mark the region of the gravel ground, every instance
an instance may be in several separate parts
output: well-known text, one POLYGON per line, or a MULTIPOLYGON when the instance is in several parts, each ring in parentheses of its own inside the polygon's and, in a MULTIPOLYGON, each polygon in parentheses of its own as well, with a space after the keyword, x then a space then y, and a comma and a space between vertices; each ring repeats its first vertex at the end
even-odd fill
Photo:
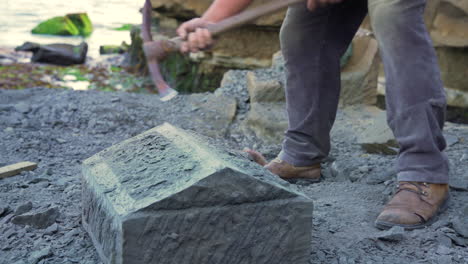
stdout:
MULTIPOLYGON (((101 263, 90 239, 81 226, 81 196, 80 167, 81 161, 110 146, 165 122, 184 128, 200 132, 205 131, 202 122, 192 122, 193 108, 188 101, 189 95, 183 95, 170 102, 160 103, 156 96, 139 94, 95 92, 86 92, 36 88, 21 90, 0 90, 0 166, 23 161, 33 161, 39 164, 38 169, 0 181, 0 264, 73 263, 101 263)), ((319 184, 294 186, 315 201, 313 238, 310 263, 468 263, 468 183, 468 125, 449 124, 447 128, 450 144, 447 151, 452 167, 451 175, 454 180, 451 206, 432 226, 422 230, 408 231, 396 229, 387 232, 374 229, 373 222, 395 187, 395 175, 392 171, 393 156, 366 154, 341 127, 346 126, 346 121, 340 113, 334 133, 331 159, 325 164, 325 179, 319 184)), ((232 133, 216 140, 223 144, 238 149, 255 146, 270 157, 276 155, 279 147, 265 144, 251 135, 232 133)), ((237 99, 245 101, 239 104, 241 117, 236 117, 236 123, 240 121, 248 106, 248 101, 239 83, 235 86, 237 99)))

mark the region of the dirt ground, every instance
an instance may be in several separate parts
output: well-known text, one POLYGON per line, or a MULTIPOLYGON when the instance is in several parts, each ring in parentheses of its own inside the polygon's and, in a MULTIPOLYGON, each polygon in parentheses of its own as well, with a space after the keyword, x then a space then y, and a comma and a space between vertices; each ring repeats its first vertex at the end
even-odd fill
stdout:
MULTIPOLYGON (((73 263, 93 264, 101 263, 89 237, 81 226, 81 196, 80 165, 83 160, 112 145, 166 122, 182 128, 202 132, 209 123, 192 122, 192 117, 197 114, 190 103, 188 95, 182 95, 171 102, 161 103, 155 95, 134 94, 119 92, 75 91, 59 89, 34 88, 22 90, 0 90, 0 166, 23 161, 33 161, 39 164, 38 169, 0 181, 0 264, 73 263), (14 224, 11 219, 25 211, 29 214, 50 216, 51 212, 59 211, 55 223, 45 229, 14 224)), ((341 127, 347 125, 340 112, 333 135, 331 159, 324 166, 324 180, 319 184, 294 186, 315 201, 313 238, 309 263, 468 263, 467 236, 468 222, 468 125, 448 124, 446 132, 450 140, 447 152, 452 166, 451 176, 453 180, 451 206, 433 225, 425 229, 413 231, 392 230, 388 232, 374 229, 373 222, 395 187, 395 174, 392 169, 394 156, 366 154, 341 127)), ((262 144, 257 139, 239 134, 229 133, 216 141, 239 150, 254 146, 271 158, 278 153, 279 147, 262 144)))

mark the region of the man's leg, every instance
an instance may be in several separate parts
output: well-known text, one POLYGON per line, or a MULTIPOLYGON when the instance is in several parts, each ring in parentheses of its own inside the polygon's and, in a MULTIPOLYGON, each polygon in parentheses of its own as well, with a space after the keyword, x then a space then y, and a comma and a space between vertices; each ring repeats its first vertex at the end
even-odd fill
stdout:
POLYGON ((397 162, 398 179, 400 183, 400 190, 377 220, 388 226, 401 225, 407 227, 423 225, 435 215, 445 201, 448 191, 448 161, 444 151, 446 145, 442 132, 444 121, 446 99, 434 50, 428 33, 424 23, 423 16, 426 0, 369 0, 369 12, 373 28, 380 46, 380 51, 384 64, 387 81, 387 89, 386 93, 388 121, 400 146, 400 151, 397 162), (427 201, 422 204, 421 200, 427 201))
POLYGON ((312 12, 307 9, 305 3, 289 9, 281 31, 281 45, 286 64, 287 76, 286 96, 287 100, 287 110, 289 118, 289 127, 286 133, 279 159, 297 167, 304 167, 319 164, 330 152, 330 130, 335 120, 340 90, 340 59, 348 47, 367 12, 367 0, 353 0, 325 7, 312 12))

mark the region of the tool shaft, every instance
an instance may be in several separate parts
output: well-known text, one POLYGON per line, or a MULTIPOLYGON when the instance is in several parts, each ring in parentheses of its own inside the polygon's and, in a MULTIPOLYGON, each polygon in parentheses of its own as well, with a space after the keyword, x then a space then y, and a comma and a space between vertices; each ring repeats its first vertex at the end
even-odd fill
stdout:
MULTIPOLYGON (((306 0, 273 0, 266 4, 250 9, 249 9, 231 17, 225 19, 217 23, 211 24, 206 27, 210 32, 214 36, 216 36, 253 21, 261 17, 275 13, 291 5, 298 4, 306 0)), ((175 44, 173 47, 175 51, 180 48, 180 45, 183 41, 183 39, 179 37, 174 38, 169 40, 175 44)))

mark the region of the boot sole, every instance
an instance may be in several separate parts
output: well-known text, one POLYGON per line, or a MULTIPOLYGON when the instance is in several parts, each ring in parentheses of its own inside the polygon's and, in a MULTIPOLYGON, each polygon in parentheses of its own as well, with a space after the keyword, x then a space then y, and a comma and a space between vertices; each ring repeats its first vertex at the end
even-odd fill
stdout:
POLYGON ((402 227, 406 230, 410 230, 421 229, 431 225, 439 218, 440 214, 441 214, 447 210, 451 198, 449 194, 442 205, 439 208, 436 213, 432 218, 425 222, 421 224, 414 225, 410 225, 396 224, 388 222, 382 221, 376 221, 374 225, 375 225, 375 227, 381 230, 387 230, 395 226, 402 227))

